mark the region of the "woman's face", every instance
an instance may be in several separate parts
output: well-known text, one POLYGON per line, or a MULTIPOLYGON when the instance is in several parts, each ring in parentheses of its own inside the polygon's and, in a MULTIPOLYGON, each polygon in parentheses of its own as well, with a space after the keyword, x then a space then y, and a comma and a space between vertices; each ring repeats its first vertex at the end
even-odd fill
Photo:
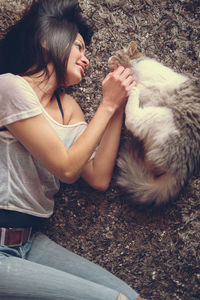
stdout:
POLYGON ((67 72, 66 77, 66 85, 69 86, 76 84, 77 84, 81 81, 84 74, 85 67, 89 65, 89 61, 85 56, 85 44, 83 39, 81 35, 77 34, 76 40, 75 40, 73 45, 69 56, 68 61, 66 72, 67 72))

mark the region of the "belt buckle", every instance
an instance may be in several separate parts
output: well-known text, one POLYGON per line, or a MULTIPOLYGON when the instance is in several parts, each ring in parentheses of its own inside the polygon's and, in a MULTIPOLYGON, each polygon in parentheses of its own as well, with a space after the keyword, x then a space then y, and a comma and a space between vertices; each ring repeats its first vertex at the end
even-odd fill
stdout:
POLYGON ((24 232, 24 228, 9 228, 9 231, 14 232, 21 232, 20 242, 15 244, 11 244, 10 241, 9 236, 9 232, 8 235, 8 241, 9 247, 18 247, 22 246, 23 242, 24 232))

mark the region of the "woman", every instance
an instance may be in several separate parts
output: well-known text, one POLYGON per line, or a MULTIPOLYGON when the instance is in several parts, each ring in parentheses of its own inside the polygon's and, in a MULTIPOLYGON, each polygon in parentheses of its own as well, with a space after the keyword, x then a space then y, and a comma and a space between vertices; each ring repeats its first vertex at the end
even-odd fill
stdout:
POLYGON ((105 190, 109 185, 118 148, 124 107, 126 100, 127 94, 135 84, 129 69, 119 68, 114 72, 107 75, 102 84, 103 98, 92 120, 87 126, 81 109, 72 97, 58 92, 59 88, 63 86, 71 86, 80 82, 89 63, 85 55, 85 44, 89 43, 91 35, 90 29, 83 19, 77 2, 73 0, 41 0, 34 3, 28 12, 17 25, 13 27, 1 42, 0 87, 0 102, 1 106, 0 119, 1 130, 0 135, 1 174, 0 205, 0 299, 30 299, 80 299, 84 300, 105 299, 141 299, 134 290, 105 270, 57 245, 42 234, 37 232, 31 235, 31 229, 38 225, 42 219, 49 217, 53 211, 53 197, 59 188, 59 180, 70 184, 76 181, 80 176, 93 187, 100 190, 105 190))

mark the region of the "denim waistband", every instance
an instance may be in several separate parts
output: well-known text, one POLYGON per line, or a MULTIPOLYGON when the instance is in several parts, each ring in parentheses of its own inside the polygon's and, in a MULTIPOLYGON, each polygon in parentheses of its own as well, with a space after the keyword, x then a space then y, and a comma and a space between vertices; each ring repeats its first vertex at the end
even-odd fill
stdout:
POLYGON ((25 259, 27 255, 31 248, 32 244, 32 237, 31 240, 30 240, 23 245, 19 247, 18 247, 0 246, 0 261, 5 258, 8 257, 12 256, 25 259))

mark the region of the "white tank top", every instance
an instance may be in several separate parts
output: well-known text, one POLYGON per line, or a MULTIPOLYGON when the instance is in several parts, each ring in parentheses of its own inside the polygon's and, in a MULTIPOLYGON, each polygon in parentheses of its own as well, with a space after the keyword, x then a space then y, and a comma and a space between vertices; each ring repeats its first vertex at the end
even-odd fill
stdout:
MULTIPOLYGON (((11 210, 29 214, 40 217, 48 217, 53 213, 54 201, 54 195, 59 191, 59 180, 53 175, 41 166, 15 137, 9 135, 2 131, 0 135, 0 209, 11 210)), ((0 127, 14 122, 41 114, 43 114, 53 127, 67 148, 70 148, 86 128, 88 123, 82 122, 71 125, 63 125, 57 122, 48 114, 40 103, 35 93, 29 84, 22 77, 8 73, 0 76, 0 127)))

